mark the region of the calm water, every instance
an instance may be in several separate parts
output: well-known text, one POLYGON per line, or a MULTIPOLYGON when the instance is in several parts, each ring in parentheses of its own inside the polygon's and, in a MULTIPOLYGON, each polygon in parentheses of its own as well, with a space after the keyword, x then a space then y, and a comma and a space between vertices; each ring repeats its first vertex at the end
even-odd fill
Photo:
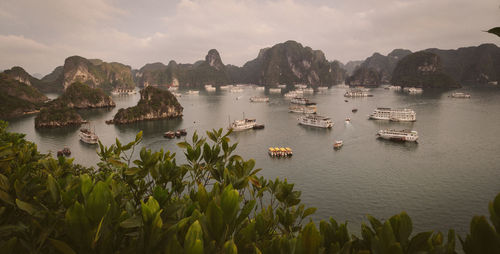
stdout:
MULTIPOLYGON (((179 139, 167 140, 162 135, 166 130, 184 128, 188 129, 188 137, 196 130, 203 133, 207 130, 227 126, 229 118, 253 117, 267 126, 262 130, 252 130, 232 134, 232 141, 240 142, 236 152, 247 159, 256 158, 257 166, 264 169, 259 173, 269 178, 286 178, 302 191, 302 201, 309 206, 316 206, 318 210, 313 219, 333 217, 339 221, 349 221, 350 229, 359 233, 359 226, 368 213, 378 218, 386 218, 404 210, 413 218, 415 231, 456 229, 461 236, 467 231, 472 215, 487 215, 488 202, 500 191, 500 90, 491 88, 471 90, 472 99, 454 99, 448 97, 449 93, 411 96, 383 89, 372 90, 374 97, 351 99, 346 103, 343 96, 345 89, 333 88, 324 93, 308 96, 318 103, 319 114, 332 117, 335 124, 332 130, 305 127, 297 124, 297 115, 287 111, 288 101, 280 96, 270 95, 271 103, 249 103, 248 97, 264 93, 247 87, 243 93, 229 93, 225 92, 209 95, 202 93, 198 96, 183 95, 179 100, 184 108, 184 119, 151 121, 122 126, 106 125, 104 121, 112 118, 118 109, 135 105, 140 95, 113 98, 118 106, 111 110, 81 110, 82 116, 92 122, 102 142, 110 146, 117 137, 124 143, 133 139, 138 131, 143 130, 144 138, 142 145, 155 150, 162 148, 180 153, 176 145, 179 139), (367 120, 367 115, 378 106, 399 108, 408 106, 417 112, 417 123, 395 123, 367 120), (407 144, 387 142, 375 139, 375 132, 384 128, 413 129, 419 131, 420 139, 418 144, 407 144), (272 159, 267 154, 268 146, 289 146, 295 151, 292 159, 272 159), (344 140, 344 147, 337 152, 332 149, 333 141, 339 139, 344 140), (351 124, 344 124, 345 117, 351 117, 351 124), (354 108, 360 109, 356 114, 350 111, 354 108)), ((27 139, 36 142, 42 152, 57 151, 65 145, 70 147, 76 162, 90 166, 98 161, 94 147, 80 143, 78 139, 78 127, 38 130, 34 129, 34 115, 10 122, 10 130, 27 134, 27 139)))

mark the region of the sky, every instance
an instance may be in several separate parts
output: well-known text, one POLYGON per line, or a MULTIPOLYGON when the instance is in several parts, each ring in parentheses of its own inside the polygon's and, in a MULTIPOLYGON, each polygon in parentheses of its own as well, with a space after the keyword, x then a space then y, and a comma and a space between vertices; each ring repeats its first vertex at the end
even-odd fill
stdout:
POLYGON ((496 0, 290 0, 89 0, 83 1, 63 0, 0 0, 0 70, 21 66, 31 73, 48 74, 57 66, 63 65, 65 58, 76 54, 88 58, 98 58, 108 62, 119 62, 138 69, 147 63, 175 61, 179 63, 192 63, 203 58, 212 47, 218 50, 224 63, 240 66, 256 57, 260 49, 290 40, 294 40, 306 46, 323 51, 329 61, 338 60, 344 63, 351 60, 362 60, 376 52, 386 55, 395 48, 403 48, 415 51, 431 48, 452 49, 489 43, 500 45, 500 38, 482 31, 500 25, 500 1, 496 0))

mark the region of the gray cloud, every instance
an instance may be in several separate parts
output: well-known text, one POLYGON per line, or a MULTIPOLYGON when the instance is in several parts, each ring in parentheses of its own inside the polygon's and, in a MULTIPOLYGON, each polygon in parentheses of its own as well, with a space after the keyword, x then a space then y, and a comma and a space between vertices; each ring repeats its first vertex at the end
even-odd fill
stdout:
POLYGON ((310 1, 288 0, 191 0, 169 1, 154 0, 136 1, 92 0, 80 1, 51 0, 47 1, 5 0, 0 3, 0 70, 17 65, 23 66, 30 72, 48 73, 70 55, 79 55, 89 58, 100 58, 106 61, 118 61, 138 68, 150 62, 175 60, 179 62, 193 62, 202 58, 211 47, 218 49, 225 63, 241 65, 257 56, 258 50, 288 40, 295 40, 313 48, 323 50, 329 60, 337 59, 343 61, 363 59, 375 52, 386 54, 395 48, 407 48, 413 51, 432 47, 443 48, 453 48, 477 45, 483 43, 499 43, 500 39, 481 31, 500 24, 500 11, 497 0, 386 0, 368 1, 354 0, 334 1, 318 0, 310 1))

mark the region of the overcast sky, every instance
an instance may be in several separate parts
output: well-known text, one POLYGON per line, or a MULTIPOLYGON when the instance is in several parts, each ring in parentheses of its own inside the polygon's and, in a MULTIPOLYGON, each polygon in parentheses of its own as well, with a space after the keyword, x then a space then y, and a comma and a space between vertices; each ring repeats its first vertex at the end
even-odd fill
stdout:
POLYGON ((385 55, 395 48, 405 48, 414 51, 429 48, 453 49, 466 46, 476 46, 483 43, 493 43, 500 45, 500 38, 480 31, 500 25, 500 1, 496 0, 316 0, 309 1, 285 0, 101 0, 73 1, 69 0, 0 0, 0 70, 17 65, 24 67, 28 72, 46 74, 63 63, 66 57, 73 55, 119 62, 139 68, 147 63, 175 61, 183 63, 191 63, 204 58, 209 49, 214 48, 218 50, 225 64, 241 65, 257 56, 259 50, 287 40, 295 40, 306 46, 322 50, 328 59, 344 61, 365 59, 376 51, 385 55))

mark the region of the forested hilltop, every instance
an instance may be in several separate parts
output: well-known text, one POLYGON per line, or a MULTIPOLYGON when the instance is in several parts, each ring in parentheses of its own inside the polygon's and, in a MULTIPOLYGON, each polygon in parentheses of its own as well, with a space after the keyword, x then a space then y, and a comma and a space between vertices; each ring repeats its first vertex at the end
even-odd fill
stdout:
POLYGON ((177 144, 184 149, 185 164, 178 165, 176 155, 164 150, 154 151, 144 148, 140 149, 138 160, 131 160, 142 138, 142 133, 137 134, 135 140, 127 144, 118 142, 108 148, 99 143, 98 155, 101 161, 91 169, 74 163, 72 159, 61 157, 55 160, 52 156, 39 153, 35 144, 25 140, 23 134, 9 133, 5 122, 0 122, 0 245, 2 253, 355 253, 417 253, 450 254, 461 248, 465 253, 500 254, 500 193, 489 206, 490 222, 483 216, 472 217, 469 235, 457 237, 452 229, 445 235, 440 232, 413 232, 412 220, 404 211, 384 221, 368 216, 368 224, 362 223, 360 236, 349 234, 345 223, 340 223, 331 218, 316 225, 308 217, 317 209, 301 205, 301 192, 285 179, 268 180, 258 175, 254 159, 246 160, 235 154, 238 144, 231 144, 227 133, 223 134, 222 129, 205 133, 207 137, 201 137, 194 133, 190 140, 177 144))

